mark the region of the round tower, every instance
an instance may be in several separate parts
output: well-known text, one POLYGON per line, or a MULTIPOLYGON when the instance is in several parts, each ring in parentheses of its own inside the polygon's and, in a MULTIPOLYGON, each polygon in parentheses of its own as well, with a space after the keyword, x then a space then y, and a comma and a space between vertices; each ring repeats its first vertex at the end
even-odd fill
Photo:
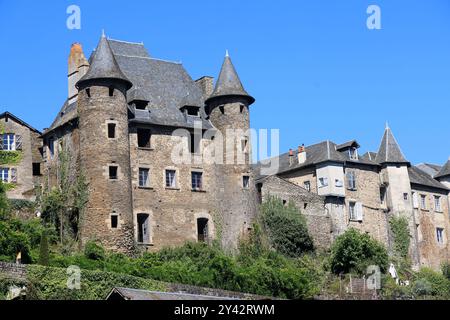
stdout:
POLYGON ((222 135, 223 139, 223 163, 217 164, 216 177, 216 193, 215 200, 217 205, 222 227, 221 237, 223 247, 230 249, 236 249, 239 241, 251 228, 256 214, 257 204, 256 191, 251 166, 251 145, 249 107, 255 100, 244 89, 227 51, 214 91, 206 101, 208 115, 211 122, 222 135))
POLYGON ((88 201, 81 222, 81 240, 82 246, 89 240, 99 241, 108 249, 120 252, 131 253, 134 249, 131 177, 128 123, 128 114, 126 92, 132 85, 120 69, 115 59, 106 37, 103 35, 91 59, 91 65, 88 71, 76 84, 78 89, 79 143, 80 168, 88 183, 88 201))

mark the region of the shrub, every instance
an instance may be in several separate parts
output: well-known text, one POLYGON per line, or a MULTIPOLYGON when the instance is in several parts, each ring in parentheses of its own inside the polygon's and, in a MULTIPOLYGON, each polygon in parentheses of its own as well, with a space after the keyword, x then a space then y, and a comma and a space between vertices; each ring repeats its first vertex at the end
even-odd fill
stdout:
POLYGON ((46 232, 43 232, 41 236, 40 251, 38 264, 45 266, 48 266, 49 262, 49 255, 48 238, 46 232))
POLYGON ((410 236, 408 224, 408 220, 404 217, 391 217, 389 221, 390 228, 393 235, 393 243, 394 251, 395 255, 402 258, 407 258, 408 254, 410 242, 410 236))
POLYGON ((414 291, 417 295, 422 296, 432 296, 437 298, 448 299, 450 298, 450 282, 445 276, 440 273, 428 268, 422 268, 416 275, 416 279, 414 282, 414 291))
POLYGON ((387 251, 384 246, 367 234, 359 232, 357 229, 351 228, 337 238, 332 246, 331 251, 330 264, 332 272, 337 273, 335 274, 354 272, 360 275, 364 274, 368 265, 375 265, 379 266, 382 273, 386 271, 388 263, 388 256, 387 251))
POLYGON ((443 274, 450 282, 450 263, 447 262, 443 264, 441 268, 443 274))
POLYGON ((274 249, 283 254, 290 257, 297 257, 306 252, 314 251, 313 241, 308 232, 305 220, 299 211, 291 201, 286 207, 280 199, 275 197, 270 197, 266 202, 262 204, 262 223, 265 230, 269 236, 269 240, 274 249))
POLYGON ((103 261, 105 258, 105 252, 104 248, 100 245, 93 241, 88 241, 85 246, 84 253, 85 257, 91 260, 103 261))

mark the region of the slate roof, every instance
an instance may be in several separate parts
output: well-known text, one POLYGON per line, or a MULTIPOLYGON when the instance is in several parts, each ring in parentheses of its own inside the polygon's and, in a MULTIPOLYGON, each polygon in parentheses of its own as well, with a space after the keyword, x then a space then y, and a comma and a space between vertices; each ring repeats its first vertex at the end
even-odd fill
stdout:
POLYGON ((356 140, 352 140, 347 142, 336 146, 336 149, 339 150, 348 149, 346 148, 354 147, 359 148, 360 146, 356 140))
POLYGON ((442 189, 448 191, 449 189, 445 186, 417 167, 416 166, 412 166, 408 168, 409 177, 412 184, 416 184, 430 187, 435 188, 442 189))
POLYGON ((163 292, 142 290, 138 289, 123 288, 117 287, 112 290, 108 295, 107 300, 119 299, 128 300, 137 300, 141 301, 154 300, 237 300, 229 297, 222 297, 201 295, 184 293, 163 292))
POLYGON ((435 176, 435 178, 441 178, 450 175, 450 157, 449 159, 446 163, 435 176))
POLYGON ((229 96, 241 96, 245 97, 249 100, 249 104, 251 104, 256 100, 248 94, 243 87, 238 75, 227 52, 214 90, 210 97, 208 98, 206 102, 218 97, 229 96))
POLYGON ((78 88, 85 83, 87 83, 90 81, 98 79, 112 79, 116 80, 121 81, 125 84, 128 89, 131 88, 132 84, 123 73, 121 69, 118 65, 116 61, 115 57, 111 49, 108 41, 103 34, 92 57, 90 60, 90 66, 86 74, 77 82, 76 87, 78 88))
MULTIPOLYGON (((337 144, 328 140, 316 144, 305 147, 306 157, 306 161, 302 164, 298 164, 298 151, 294 151, 293 159, 293 163, 291 166, 289 152, 280 155, 270 159, 278 158, 279 162, 279 168, 276 174, 279 174, 298 169, 327 162, 347 163, 364 164, 362 165, 378 166, 378 164, 373 161, 361 157, 357 160, 349 159, 348 154, 337 151, 337 144)), ((264 164, 260 162, 253 167, 258 177, 259 177, 259 170, 264 164)))
POLYGON ((409 163, 405 158, 397 142, 392 133, 391 129, 388 126, 385 130, 380 146, 380 147, 375 160, 376 162, 381 164, 388 163, 404 163, 408 164, 409 163))
POLYGON ((438 173, 441 170, 442 166, 433 164, 425 163, 421 163, 415 166, 432 177, 435 177, 438 173))
MULTIPOLYGON (((102 38, 99 43, 99 47, 92 54, 90 58, 91 68, 82 80, 90 79, 94 76, 98 76, 105 72, 109 72, 109 77, 128 79, 133 84, 127 93, 127 99, 129 103, 135 100, 148 101, 148 110, 135 110, 130 107, 133 117, 129 122, 136 123, 189 128, 193 128, 195 121, 201 121, 203 129, 209 129, 213 127, 206 114, 204 108, 205 103, 203 97, 203 93, 200 87, 190 76, 180 63, 173 62, 152 58, 142 43, 134 43, 102 38), (92 71, 95 57, 103 50, 108 57, 108 49, 112 54, 105 64, 101 64, 92 71), (186 115, 179 109, 185 106, 198 106, 200 117, 186 115)), ((77 106, 76 102, 69 105, 66 100, 49 129, 45 130, 44 135, 73 119, 77 118, 77 106)))
POLYGON ((41 132, 30 125, 16 116, 11 113, 7 111, 0 114, 0 119, 4 118, 8 118, 12 119, 16 122, 22 125, 39 134, 41 134, 41 132))
POLYGON ((376 152, 370 152, 370 151, 365 153, 360 157, 363 159, 369 160, 371 161, 375 161, 377 154, 376 152))

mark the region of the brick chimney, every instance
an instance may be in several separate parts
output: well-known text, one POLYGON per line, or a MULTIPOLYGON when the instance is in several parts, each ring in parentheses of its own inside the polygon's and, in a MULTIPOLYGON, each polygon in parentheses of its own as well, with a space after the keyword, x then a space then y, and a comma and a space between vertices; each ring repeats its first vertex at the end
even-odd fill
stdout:
POLYGON ((301 164, 305 163, 306 161, 306 153, 305 148, 303 143, 301 147, 300 145, 298 148, 298 163, 301 164))
POLYGON ((289 149, 289 165, 293 165, 294 161, 294 153, 292 149, 289 149))
POLYGON ((89 64, 83 52, 81 44, 77 43, 73 43, 71 47, 70 54, 68 60, 68 94, 69 104, 77 100, 78 91, 75 85, 87 72, 89 68, 89 64))

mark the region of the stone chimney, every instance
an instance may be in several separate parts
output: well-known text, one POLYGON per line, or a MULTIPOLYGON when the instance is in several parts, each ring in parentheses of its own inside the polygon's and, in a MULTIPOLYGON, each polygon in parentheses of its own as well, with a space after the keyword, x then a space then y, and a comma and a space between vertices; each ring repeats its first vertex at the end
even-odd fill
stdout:
POLYGON ((210 97, 213 92, 214 88, 213 82, 214 78, 209 76, 203 76, 195 81, 200 87, 203 93, 203 96, 204 100, 205 100, 210 97))
POLYGON ((305 163, 306 161, 306 151, 303 143, 301 147, 300 145, 298 148, 298 163, 301 164, 305 163))
POLYGON ((68 94, 69 104, 77 100, 78 91, 75 85, 87 72, 89 68, 89 64, 83 52, 81 44, 77 43, 72 44, 68 61, 68 94))

